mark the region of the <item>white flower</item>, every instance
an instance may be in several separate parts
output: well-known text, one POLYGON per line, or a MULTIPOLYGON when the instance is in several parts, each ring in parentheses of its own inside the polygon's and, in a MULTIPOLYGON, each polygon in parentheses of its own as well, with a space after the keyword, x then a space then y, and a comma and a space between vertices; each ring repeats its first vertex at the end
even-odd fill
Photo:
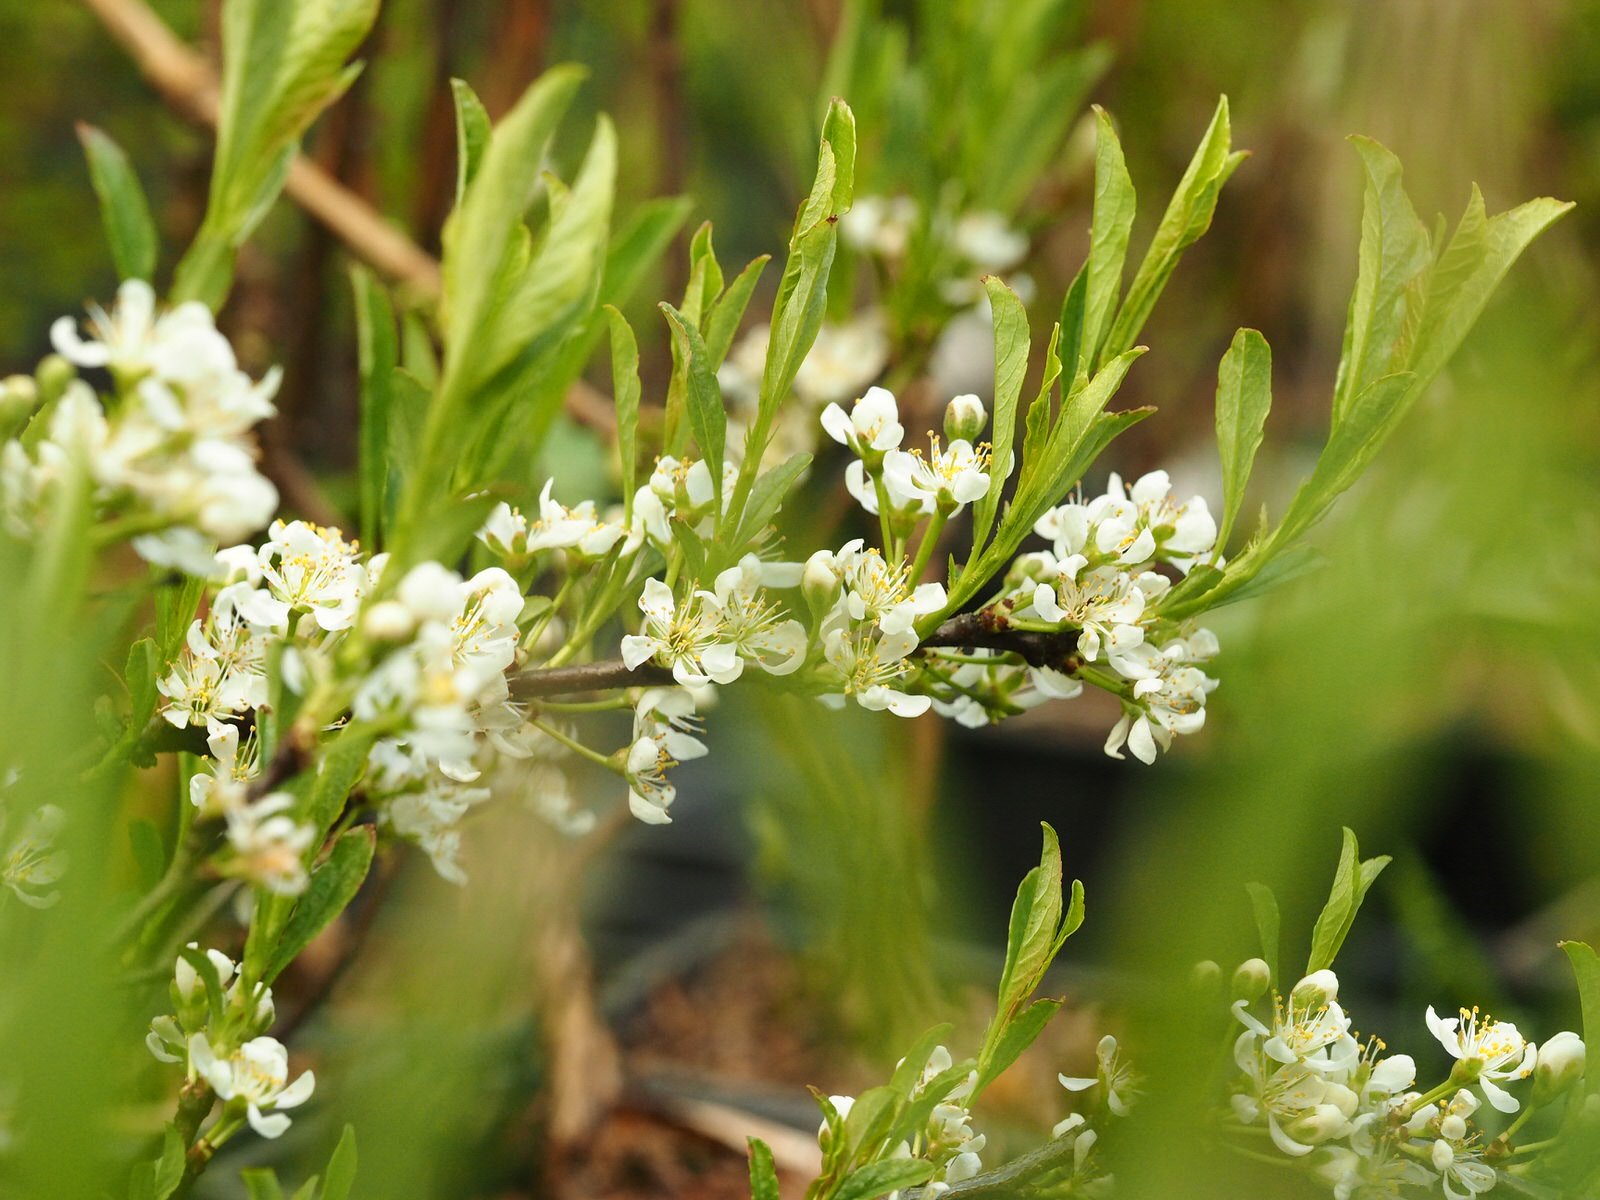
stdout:
POLYGON ((429 772, 420 790, 402 792, 383 803, 380 812, 382 821, 399 836, 413 842, 427 854, 436 872, 448 882, 462 886, 466 881, 466 875, 459 862, 460 842, 459 823, 469 809, 488 800, 491 794, 487 788, 468 787, 446 776, 429 772))
POLYGON ((925 512, 937 510, 949 515, 984 496, 990 488, 989 451, 986 444, 975 448, 966 440, 958 439, 943 448, 938 435, 930 435, 931 449, 926 458, 918 448, 910 451, 891 450, 885 454, 883 465, 884 478, 892 493, 913 497, 925 512))
POLYGON ((1143 643, 1144 635, 1138 624, 1144 612, 1145 596, 1126 573, 1107 567, 1084 571, 1082 555, 1074 555, 1060 563, 1055 581, 1036 584, 1031 597, 1033 611, 1045 622, 1080 629, 1076 647, 1087 662, 1097 661, 1103 648, 1115 659, 1143 643))
POLYGON ((1352 1068, 1360 1058, 1359 1049, 1349 1033, 1351 1021, 1337 1002, 1338 980, 1331 970, 1320 970, 1302 979, 1292 990, 1287 1001, 1280 995, 1273 995, 1273 1023, 1271 1029, 1249 1013, 1247 1001, 1236 1001, 1232 1007, 1236 1016, 1252 1034, 1263 1039, 1262 1049, 1268 1058, 1283 1064, 1303 1064, 1324 1074, 1352 1068))
POLYGON ((900 561, 890 566, 876 547, 867 547, 861 538, 846 543, 833 557, 832 564, 842 586, 842 609, 853 622, 873 622, 883 634, 898 634, 912 630, 918 618, 943 610, 948 599, 943 584, 931 583, 911 587, 907 563, 900 561))
MULTIPOLYGON (((66 871, 67 854, 56 845, 66 821, 64 809, 47 803, 34 811, 0 858, 0 883, 9 888, 22 903, 34 908, 47 908, 59 901, 60 893, 52 889, 66 871)), ((3 809, 0 809, 0 824, 3 824, 3 809)))
POLYGON ((1537 1088, 1545 1095, 1554 1097, 1584 1075, 1586 1064, 1586 1047, 1579 1035, 1570 1031, 1562 1031, 1552 1036, 1538 1047, 1535 1074, 1537 1088))
POLYGON ((597 517, 593 500, 585 500, 575 508, 569 508, 552 498, 553 480, 547 480, 540 494, 538 518, 528 524, 526 546, 528 553, 549 549, 573 549, 583 558, 595 558, 605 555, 627 532, 621 524, 604 522, 597 517))
POLYGON ((1097 1076, 1092 1078, 1069 1077, 1063 1074, 1057 1076, 1060 1084, 1069 1091, 1079 1092, 1100 1084, 1107 1108, 1116 1116, 1125 1117, 1130 1113, 1130 1104, 1135 1095, 1137 1077, 1130 1067, 1121 1061, 1117 1039, 1108 1033, 1097 1044, 1097 1076))
POLYGON ((277 1138, 288 1129, 291 1120, 283 1112, 301 1105, 312 1095, 315 1085, 314 1075, 309 1069, 289 1084, 287 1051, 281 1043, 271 1037, 257 1037, 245 1043, 225 1058, 219 1057, 204 1033, 197 1033, 190 1039, 189 1054, 192 1071, 205 1081, 224 1102, 241 1104, 252 1128, 264 1138, 277 1138))
POLYGON ((528 522, 519 509, 505 502, 499 502, 491 512, 475 536, 492 552, 500 557, 518 561, 528 553, 528 522))
POLYGON ((727 632, 719 605, 713 592, 697 591, 679 605, 666 583, 654 578, 646 581, 638 605, 645 619, 643 633, 622 638, 621 654, 630 671, 652 659, 671 668, 678 683, 687 687, 701 686, 708 682, 731 684, 742 672, 744 663, 727 632))
POLYGON ((207 771, 191 777, 189 787, 190 801, 203 817, 217 817, 245 802, 246 785, 258 772, 256 736, 253 729, 243 742, 243 754, 239 727, 231 724, 214 723, 208 727, 207 743, 211 754, 207 771))
POLYGON ((676 789, 666 778, 666 772, 680 762, 703 757, 707 751, 703 743, 693 735, 699 728, 694 722, 695 702, 689 692, 681 689, 651 689, 642 694, 635 709, 633 739, 626 760, 626 776, 630 786, 629 807, 635 817, 644 823, 659 824, 671 822, 667 812, 675 798, 676 789))
POLYGON ((323 631, 342 631, 352 626, 367 580, 357 545, 345 542, 339 530, 297 521, 287 523, 274 521, 257 559, 267 591, 253 593, 245 612, 251 621, 270 628, 283 628, 291 613, 309 614, 323 631))
POLYGON ((110 314, 93 303, 89 307, 90 338, 82 338, 72 317, 60 317, 50 329, 53 348, 75 366, 106 367, 129 379, 151 371, 164 378, 192 380, 203 373, 220 374, 233 369, 234 359, 228 343, 215 329, 211 311, 201 302, 187 302, 157 317, 155 293, 149 284, 141 280, 126 280, 119 286, 117 303, 110 314))
POLYGON ((291 896, 302 893, 309 882, 303 857, 315 838, 315 830, 311 825, 298 822, 287 814, 294 806, 294 797, 287 792, 276 792, 226 812, 228 842, 233 855, 226 869, 278 895, 291 896))
POLYGON ((904 435, 899 419, 897 403, 892 393, 882 387, 871 387, 855 401, 849 414, 837 403, 829 404, 821 414, 821 425, 833 440, 849 447, 861 456, 881 455, 898 448, 904 435))
POLYGON ((1524 1079, 1533 1072, 1537 1057, 1536 1047, 1523 1039, 1514 1024, 1492 1020, 1477 1009, 1460 1009, 1458 1017, 1440 1018, 1430 1004, 1425 1015, 1426 1025, 1447 1052, 1476 1071, 1476 1078, 1490 1104, 1502 1113, 1516 1113, 1521 1105, 1499 1083, 1524 1079))
POLYGON ((1128 501, 1135 507, 1137 524, 1142 531, 1148 531, 1154 544, 1150 555, 1171 563, 1186 573, 1200 557, 1213 550, 1218 530, 1204 498, 1197 495, 1180 504, 1170 493, 1170 477, 1166 471, 1158 470, 1142 476, 1127 489, 1115 472, 1109 478, 1107 496, 1116 501, 1128 501))
POLYGON ((836 628, 826 634, 823 655, 841 676, 841 690, 865 709, 876 711, 886 710, 898 716, 913 717, 926 712, 931 705, 930 696, 907 694, 893 686, 905 677, 909 668, 906 658, 917 647, 915 632, 904 630, 877 638, 868 633, 836 628))
POLYGON ((1439 1172, 1442 1188, 1449 1200, 1468 1200, 1472 1196, 1492 1190, 1497 1181, 1496 1171, 1482 1161, 1482 1149, 1469 1148, 1441 1138, 1434 1141, 1430 1153, 1430 1160, 1434 1169, 1439 1172))
POLYGON ((767 565, 753 554, 747 554, 740 563, 718 574, 712 590, 722 619, 725 638, 733 644, 741 655, 774 675, 787 675, 799 668, 805 658, 808 644, 805 627, 796 620, 784 618, 782 610, 763 596, 762 586, 767 565))

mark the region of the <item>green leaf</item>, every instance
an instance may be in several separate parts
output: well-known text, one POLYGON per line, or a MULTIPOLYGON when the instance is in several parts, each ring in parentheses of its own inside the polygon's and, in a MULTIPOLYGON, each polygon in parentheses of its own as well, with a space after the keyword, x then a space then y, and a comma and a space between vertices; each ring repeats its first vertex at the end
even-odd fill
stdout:
POLYGON ((752 1200, 780 1200, 780 1186, 772 1151, 760 1138, 750 1137, 747 1141, 749 1152, 749 1177, 752 1200))
POLYGON ((1122 287, 1125 261, 1136 208, 1136 196, 1118 138, 1107 112, 1095 105, 1097 140, 1093 210, 1089 256, 1084 269, 1083 318, 1081 341, 1074 347, 1075 355, 1067 365, 1076 374, 1079 369, 1092 373, 1099 365, 1099 350, 1110 328, 1122 287))
POLYGON ((1357 280, 1349 311, 1345 341, 1335 387, 1333 417, 1336 427, 1353 399, 1380 377, 1406 368, 1404 361, 1396 361, 1396 351, 1409 313, 1418 296, 1415 285, 1432 262, 1428 231, 1415 213, 1401 183, 1399 159, 1378 143, 1362 136, 1351 139, 1362 159, 1366 177, 1357 280))
POLYGON ((856 136, 853 112, 842 100, 833 100, 824 121, 816 173, 810 193, 798 212, 771 319, 768 351, 760 388, 756 415, 750 426, 735 493, 728 510, 731 521, 739 522, 770 436, 773 421, 820 329, 826 307, 828 274, 837 248, 836 219, 849 208, 853 190, 856 136))
POLYGON ((984 1059, 974 1091, 979 1093, 1006 1071, 1027 1048, 1035 1041, 1062 1006, 1062 999, 1044 998, 1035 1001, 1005 1025, 989 1055, 984 1059))
POLYGON ((1229 106, 1225 95, 1220 100, 1211 122, 1167 208, 1107 337, 1100 357, 1109 359, 1130 349, 1182 256, 1182 252, 1208 230, 1221 188, 1245 156, 1230 152, 1229 106))
POLYGON ((263 979, 270 984, 311 941, 340 914, 355 896, 370 869, 376 845, 376 834, 371 826, 361 826, 349 830, 338 839, 326 860, 312 872, 306 891, 300 896, 278 940, 263 979))
POLYGON ((379 0, 229 0, 222 11, 223 66, 216 150, 205 218, 195 242, 177 268, 172 289, 174 300, 200 299, 214 309, 220 306, 231 284, 234 254, 277 198, 302 134, 321 111, 344 94, 360 70, 344 63, 368 32, 377 14, 379 0))
POLYGON ((357 327, 360 409, 358 470, 362 541, 369 551, 376 551, 386 507, 390 461, 390 416, 394 402, 393 382, 398 359, 398 339, 393 310, 386 292, 366 269, 356 264, 350 268, 357 327))
POLYGON ((274 1171, 270 1168, 247 1168, 240 1171, 240 1180, 245 1185, 246 1193, 250 1200, 284 1200, 284 1194, 274 1171))
POLYGON ((1225 547, 1240 510, 1255 458, 1263 438, 1265 421, 1271 405, 1271 350, 1261 333, 1251 329, 1239 329, 1219 366, 1215 420, 1223 483, 1224 511, 1216 542, 1219 549, 1225 547))
POLYGON ((681 312, 688 322, 702 328, 713 304, 723 290, 724 276, 713 247, 712 223, 704 220, 691 239, 690 252, 691 267, 681 312))
POLYGON ((1020 299, 1001 279, 991 276, 984 279, 992 307, 995 349, 995 379, 990 488, 974 507, 973 545, 981 548, 990 532, 1011 467, 1019 398, 1027 368, 1030 343, 1027 312, 1020 299))
POLYGON ((365 772, 374 736, 368 729, 355 725, 348 727, 321 749, 305 808, 305 816, 321 834, 330 829, 343 811, 346 802, 365 772))
POLYGON ((353 1125, 346 1124, 325 1173, 325 1180, 320 1200, 347 1200, 354 1185, 358 1164, 356 1135, 353 1125))
POLYGON ((559 66, 544 73, 525 93, 495 130, 475 176, 447 229, 443 269, 446 307, 447 376, 484 372, 484 363, 473 361, 489 328, 497 289, 502 285, 515 231, 536 190, 548 145, 585 74, 581 67, 559 66))
POLYGON ((918 1159, 891 1159, 865 1165, 847 1175, 833 1195, 835 1200, 871 1200, 891 1192, 925 1183, 932 1177, 936 1168, 932 1163, 918 1159))
POLYGON ((617 443, 623 499, 630 508, 636 488, 638 461, 638 419, 641 390, 637 342, 630 325, 618 308, 608 304, 605 308, 610 331, 612 376, 617 426, 617 443))
POLYGON ((903 1099, 909 1099, 916 1088, 931 1056, 936 1047, 946 1041, 953 1030, 953 1024, 943 1023, 931 1028, 924 1033, 896 1066, 888 1088, 903 1099))
POLYGON ((1279 971, 1280 919, 1279 909, 1274 893, 1264 885, 1252 882, 1245 885, 1250 898, 1260 941, 1263 960, 1267 963, 1272 983, 1277 987, 1281 978, 1279 971))
POLYGON ((153 280, 158 253, 157 233, 143 189, 127 156, 107 134, 92 125, 79 123, 77 131, 87 159, 92 185, 99 201, 103 225, 118 273, 124 279, 153 280))
POLYGON ((1306 975, 1331 967, 1351 928, 1367 892, 1390 859, 1387 855, 1364 861, 1360 860, 1356 835, 1347 826, 1343 831, 1343 843, 1329 898, 1315 925, 1306 975))
POLYGON ((487 111, 473 89, 463 79, 453 78, 450 80, 454 105, 457 142, 457 177, 455 202, 459 207, 469 186, 476 175, 492 135, 492 125, 487 111))
POLYGON ((163 1148, 161 1156, 155 1166, 153 1180, 152 1200, 166 1200, 175 1193, 183 1180, 187 1161, 186 1153, 187 1147, 181 1134, 173 1124, 167 1124, 163 1134, 163 1148))
POLYGON ((725 361, 756 286, 770 256, 762 255, 750 262, 728 287, 712 308, 705 329, 705 339, 710 360, 714 369, 725 361))
POLYGON ((709 469, 716 499, 716 511, 721 513, 722 469, 726 428, 726 413, 722 396, 702 337, 696 326, 669 304, 663 302, 659 305, 671 326, 675 368, 683 372, 685 401, 690 424, 701 454, 709 469))
POLYGON ((813 458, 810 454, 802 452, 792 456, 783 463, 760 476, 752 492, 738 531, 731 539, 724 539, 726 549, 716 559, 725 565, 738 560, 746 548, 758 540, 762 532, 778 513, 789 492, 809 468, 813 458))

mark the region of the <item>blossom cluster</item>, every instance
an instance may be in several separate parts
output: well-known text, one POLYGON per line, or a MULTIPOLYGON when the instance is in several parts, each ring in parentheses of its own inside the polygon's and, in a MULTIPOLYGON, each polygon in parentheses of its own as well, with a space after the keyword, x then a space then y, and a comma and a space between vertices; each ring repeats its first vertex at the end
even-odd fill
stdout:
MULTIPOLYGON (((934 1100, 925 1125, 910 1138, 895 1145, 886 1157, 892 1159, 921 1159, 933 1165, 935 1171, 921 1193, 934 1198, 942 1195, 954 1185, 973 1178, 983 1169, 981 1154, 987 1143, 986 1136, 973 1130, 968 1104, 977 1081, 976 1070, 950 1081, 954 1063, 950 1051, 941 1044, 934 1048, 911 1094, 911 1102, 934 1100)), ((847 1117, 856 1104, 853 1095, 835 1095, 828 1097, 829 1104, 841 1120, 847 1117)), ((831 1133, 825 1121, 819 1130, 819 1141, 826 1150, 831 1133)))
POLYGON ((489 792, 474 786, 489 758, 529 754, 522 713, 511 697, 506 675, 516 660, 523 595, 511 575, 494 566, 468 579, 434 562, 412 567, 391 589, 383 586, 387 555, 367 556, 336 529, 279 520, 259 547, 234 546, 217 553, 211 572, 221 582, 203 616, 193 620, 178 660, 159 684, 163 717, 174 726, 204 728, 210 753, 205 770, 191 781, 191 799, 201 816, 225 821, 227 849, 218 867, 280 894, 295 895, 307 885, 305 859, 317 831, 294 815, 295 799, 285 791, 258 795, 262 717, 271 706, 269 662, 277 662, 286 687, 304 695, 316 718, 334 722, 343 715, 374 734, 364 792, 387 828, 424 848, 443 877, 460 882, 458 821, 489 792))
POLYGON ((282 1043, 264 1033, 276 1017, 271 988, 259 982, 248 985, 238 965, 220 950, 207 949, 202 956, 196 943, 189 943, 190 955, 179 955, 169 992, 174 1012, 153 1019, 145 1042, 150 1051, 160 1062, 183 1065, 188 1080, 206 1083, 223 1103, 222 1114, 206 1135, 213 1148, 244 1124, 268 1139, 280 1137, 292 1124, 287 1112, 308 1101, 315 1087, 315 1076, 309 1069, 290 1082, 287 1052, 282 1043))
POLYGON ((1442 1018, 1429 1006, 1424 1024, 1453 1062, 1448 1077, 1430 1089, 1418 1084, 1418 1065, 1410 1055, 1388 1053, 1376 1037, 1361 1042, 1338 998, 1339 982, 1332 970, 1319 970, 1299 981, 1286 996, 1273 992, 1263 1000, 1268 970, 1262 960, 1251 960, 1236 971, 1233 1010, 1244 1029, 1234 1044, 1235 1077, 1229 1102, 1231 1122, 1239 1129, 1265 1129, 1273 1146, 1289 1160, 1300 1161, 1340 1200, 1358 1196, 1399 1196, 1436 1188, 1451 1200, 1466 1200, 1496 1187, 1497 1165, 1515 1161, 1519 1149, 1509 1141, 1533 1110, 1562 1096, 1583 1075, 1585 1048, 1577 1034, 1562 1031, 1537 1047, 1508 1022, 1493 1020, 1473 1008, 1442 1018), (1511 1124, 1498 1134, 1484 1122, 1495 1115, 1511 1124), (1532 1078, 1531 1091, 1518 1086, 1532 1078))
POLYGON ((53 889, 66 870, 67 854, 58 844, 66 818, 65 811, 55 804, 41 805, 22 821, 15 830, 8 829, 7 807, 0 789, 0 885, 10 890, 21 903, 34 908, 48 908, 59 900, 60 892, 53 889))
POLYGON ((0 450, 0 517, 9 533, 26 538, 36 534, 60 489, 83 479, 99 512, 116 515, 115 528, 132 536, 135 548, 150 562, 200 572, 218 542, 234 542, 264 527, 277 507, 277 490, 257 469, 252 427, 275 412, 271 401, 280 377, 275 369, 256 382, 238 367, 232 347, 203 304, 190 302, 159 312, 152 288, 141 280, 123 282, 111 313, 93 305, 87 338, 69 316, 59 319, 50 332, 56 350, 70 367, 103 370, 109 375, 113 392, 102 397, 83 378, 67 378, 22 436, 9 439, 0 450))

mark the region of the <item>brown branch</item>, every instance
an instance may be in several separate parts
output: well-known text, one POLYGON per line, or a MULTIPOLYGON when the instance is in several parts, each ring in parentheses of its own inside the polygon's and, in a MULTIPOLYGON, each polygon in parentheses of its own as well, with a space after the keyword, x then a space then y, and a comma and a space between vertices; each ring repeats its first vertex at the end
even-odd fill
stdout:
MULTIPOLYGON (((1082 664, 1077 652, 1077 628, 1045 633, 1006 628, 1003 612, 993 607, 950 617, 919 643, 919 649, 986 649, 1016 654, 1029 665, 1070 673, 1082 664)), ((631 687, 667 685, 674 681, 670 670, 650 661, 631 671, 620 658, 577 665, 531 670, 511 679, 512 694, 522 700, 631 687)))

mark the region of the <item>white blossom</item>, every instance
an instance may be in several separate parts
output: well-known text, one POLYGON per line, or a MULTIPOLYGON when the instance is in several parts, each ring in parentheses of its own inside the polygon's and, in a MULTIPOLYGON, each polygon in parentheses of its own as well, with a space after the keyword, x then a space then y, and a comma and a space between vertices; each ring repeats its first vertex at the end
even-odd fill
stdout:
POLYGON ((308 1069, 290 1084, 288 1077, 288 1061, 286 1048, 275 1039, 263 1036, 252 1039, 225 1056, 220 1056, 204 1033, 195 1033, 189 1042, 190 1069, 208 1084, 222 1101, 243 1107, 249 1124, 261 1136, 271 1139, 281 1136, 291 1123, 286 1111, 302 1105, 312 1095, 315 1085, 314 1073, 308 1069))
POLYGON ((715 594, 699 589, 679 604, 669 587, 659 579, 646 580, 638 605, 644 616, 644 632, 622 638, 621 657, 631 671, 651 659, 671 668, 678 683, 686 687, 701 686, 708 682, 723 684, 731 683, 741 675, 745 663, 731 639, 715 594))
POLYGON ((1458 1017, 1440 1018, 1430 1004, 1424 1017, 1429 1030, 1449 1054, 1476 1070, 1476 1079, 1490 1105, 1505 1114, 1519 1111, 1520 1102, 1499 1085, 1526 1078, 1533 1072, 1537 1058, 1536 1046, 1524 1040, 1514 1024, 1493 1020, 1476 1009, 1460 1008, 1458 1017))

